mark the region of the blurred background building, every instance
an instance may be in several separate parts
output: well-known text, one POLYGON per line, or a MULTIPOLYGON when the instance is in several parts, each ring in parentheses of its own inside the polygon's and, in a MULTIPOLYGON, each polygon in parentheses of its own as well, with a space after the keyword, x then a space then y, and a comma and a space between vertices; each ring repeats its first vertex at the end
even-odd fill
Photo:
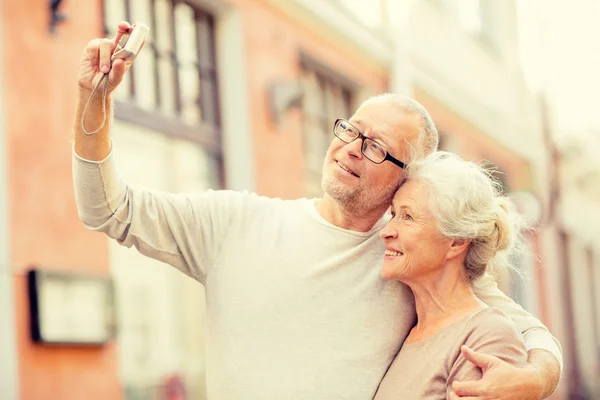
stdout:
POLYGON ((114 146, 122 175, 130 182, 159 190, 190 192, 219 188, 254 191, 262 195, 289 198, 319 196, 321 168, 335 118, 348 117, 365 98, 386 91, 406 93, 416 98, 430 111, 441 133, 441 148, 474 160, 486 160, 534 230, 525 232, 527 255, 515 261, 527 277, 503 276, 501 288, 549 326, 564 348, 564 374, 555 399, 600 397, 600 242, 594 229, 600 227, 600 120, 588 100, 597 90, 597 24, 600 8, 594 0, 579 0, 567 6, 558 1, 433 0, 116 0, 45 2, 0 0, 0 303, 0 399, 174 399, 180 387, 189 399, 204 399, 204 287, 170 267, 140 256, 99 234, 86 231, 76 215, 71 178, 71 130, 76 101, 76 74, 82 49, 92 37, 112 36, 119 20, 139 21, 151 26, 150 36, 128 77, 115 94, 114 146), (32 341, 31 295, 26 273, 32 268, 112 278, 116 337, 100 345, 46 344, 32 341))

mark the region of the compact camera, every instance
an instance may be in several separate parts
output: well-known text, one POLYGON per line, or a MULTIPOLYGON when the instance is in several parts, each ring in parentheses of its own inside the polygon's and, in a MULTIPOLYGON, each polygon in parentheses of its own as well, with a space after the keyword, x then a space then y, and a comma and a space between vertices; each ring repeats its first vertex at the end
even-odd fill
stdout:
POLYGON ((144 43, 146 33, 149 31, 149 27, 143 24, 136 24, 132 25, 133 29, 130 34, 126 34, 122 36, 117 45, 117 49, 113 55, 111 60, 122 59, 125 61, 130 61, 134 59, 141 49, 144 43))

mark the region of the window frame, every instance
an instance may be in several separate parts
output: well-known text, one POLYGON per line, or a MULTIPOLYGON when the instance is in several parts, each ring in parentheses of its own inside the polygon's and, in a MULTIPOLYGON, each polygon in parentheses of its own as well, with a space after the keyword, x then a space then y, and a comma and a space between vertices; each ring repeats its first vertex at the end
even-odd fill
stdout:
MULTIPOLYGON (((303 76, 307 73, 314 74, 318 83, 321 102, 324 106, 322 111, 317 115, 313 115, 307 116, 307 112, 305 108, 302 109, 303 138, 305 161, 304 171, 305 181, 305 189, 309 195, 320 195, 320 186, 322 175, 322 158, 319 165, 314 165, 314 163, 310 163, 308 153, 314 150, 308 142, 311 140, 309 131, 307 127, 307 119, 312 118, 318 120, 319 132, 323 135, 324 143, 330 143, 334 138, 332 128, 334 123, 337 118, 344 118, 349 119, 352 115, 329 115, 327 96, 327 88, 336 88, 341 94, 341 100, 344 104, 344 107, 348 109, 348 113, 352 113, 354 104, 354 100, 359 89, 359 85, 356 82, 336 71, 328 65, 312 57, 307 53, 301 51, 299 55, 299 63, 300 75, 303 76)), ((327 148, 322 149, 326 153, 327 148)))
MULTIPOLYGON (((192 2, 184 0, 166 0, 172 4, 171 11, 171 34, 172 40, 170 46, 172 70, 175 94, 175 117, 159 111, 162 103, 159 66, 157 61, 159 57, 158 50, 154 43, 150 43, 145 46, 146 51, 150 52, 155 61, 152 74, 154 87, 156 95, 155 99, 154 110, 149 110, 141 107, 136 104, 135 68, 131 68, 128 72, 131 76, 129 80, 129 90, 130 100, 114 99, 114 117, 119 120, 138 125, 166 135, 175 139, 179 139, 191 142, 201 146, 216 159, 221 177, 219 181, 223 184, 222 137, 220 118, 219 87, 216 56, 215 24, 213 15, 192 2), (198 80, 200 87, 200 93, 197 101, 202 117, 200 121, 193 125, 184 122, 181 117, 181 93, 178 74, 180 65, 177 55, 175 41, 177 40, 174 23, 175 7, 178 3, 182 3, 192 8, 195 18, 195 31, 198 51, 197 58, 198 80), (211 36, 207 39, 201 36, 201 28, 211 36)), ((111 0, 102 0, 101 5, 103 30, 106 37, 114 37, 114 32, 107 27, 106 8, 106 2, 111 0)), ((155 5, 157 0, 148 0, 151 10, 151 20, 147 22, 152 30, 157 22, 155 5)), ((125 20, 132 20, 131 0, 124 0, 125 20)))

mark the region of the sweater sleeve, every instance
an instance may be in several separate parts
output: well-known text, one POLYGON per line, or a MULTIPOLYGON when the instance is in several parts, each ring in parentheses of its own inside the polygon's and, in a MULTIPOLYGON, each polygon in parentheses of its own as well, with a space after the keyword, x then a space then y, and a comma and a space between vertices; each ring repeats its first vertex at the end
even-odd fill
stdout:
POLYGON ((541 349, 549 352, 559 361, 561 372, 563 367, 562 351, 558 340, 554 338, 545 325, 540 321, 503 293, 498 287, 496 282, 489 277, 484 277, 479 284, 476 285, 476 292, 479 298, 491 307, 497 307, 507 315, 514 323, 523 336, 527 351, 535 349, 541 349))
POLYGON ((76 202, 80 219, 89 230, 103 232, 126 247, 134 246, 144 255, 167 263, 204 284, 212 263, 218 256, 229 229, 232 218, 243 206, 246 194, 230 191, 209 191, 198 194, 177 194, 148 190, 127 184, 118 173, 112 151, 105 159, 97 162, 83 159, 73 151, 73 179, 76 202))
POLYGON ((527 364, 527 355, 523 339, 511 320, 506 317, 499 309, 489 308, 477 314, 470 320, 465 329, 465 334, 461 341, 460 345, 456 347, 458 356, 451 365, 447 383, 447 391, 451 388, 454 381, 480 380, 482 376, 481 370, 465 358, 459 348, 464 345, 480 353, 495 356, 512 365, 523 366, 527 364))

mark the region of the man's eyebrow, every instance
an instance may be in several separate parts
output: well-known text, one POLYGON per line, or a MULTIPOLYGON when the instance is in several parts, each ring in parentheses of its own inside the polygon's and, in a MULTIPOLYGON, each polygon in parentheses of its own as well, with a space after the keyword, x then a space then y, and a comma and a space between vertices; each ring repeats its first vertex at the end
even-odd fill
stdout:
MULTIPOLYGON (((393 147, 388 141, 384 140, 380 133, 376 131, 372 131, 366 136, 368 137, 375 140, 389 149, 389 148, 393 147)), ((364 131, 364 127, 361 126, 363 121, 360 119, 350 119, 349 122, 355 126, 364 134, 363 129, 364 131)))
POLYGON ((348 121, 357 128, 359 128, 361 131, 362 129, 360 125, 362 124, 362 121, 358 119, 349 119, 348 121))
POLYGON ((383 145, 388 150, 394 147, 378 133, 376 132, 371 132, 368 136, 367 134, 368 137, 376 141, 381 145, 383 145))
POLYGON ((379 143, 384 145, 389 148, 390 147, 391 147, 387 140, 384 139, 380 134, 376 132, 373 132, 368 136, 375 140, 379 143))

